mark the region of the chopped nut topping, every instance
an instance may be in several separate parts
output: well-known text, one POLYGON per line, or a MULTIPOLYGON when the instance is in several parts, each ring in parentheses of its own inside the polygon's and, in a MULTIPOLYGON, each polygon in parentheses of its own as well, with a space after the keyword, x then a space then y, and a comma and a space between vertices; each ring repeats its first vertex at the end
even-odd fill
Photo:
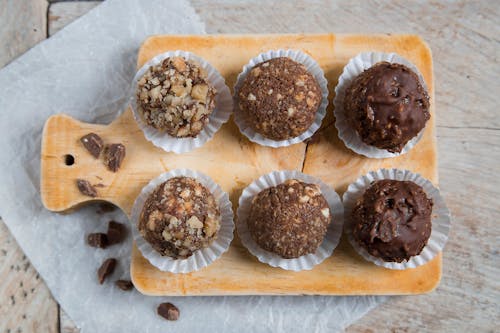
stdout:
POLYGON ((215 107, 215 100, 216 90, 208 81, 207 73, 196 62, 178 57, 164 59, 160 64, 150 67, 139 81, 136 92, 138 111, 145 122, 156 129, 165 132, 174 137, 196 137, 208 122, 209 118, 215 107))

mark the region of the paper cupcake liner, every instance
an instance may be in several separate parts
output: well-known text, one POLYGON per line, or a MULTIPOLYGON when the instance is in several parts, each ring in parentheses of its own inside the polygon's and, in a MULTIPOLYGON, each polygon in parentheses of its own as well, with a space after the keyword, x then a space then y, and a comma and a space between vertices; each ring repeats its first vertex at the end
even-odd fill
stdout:
POLYGON ((234 227, 232 206, 228 196, 211 178, 199 172, 187 169, 177 169, 164 173, 150 181, 143 189, 135 201, 131 213, 131 218, 133 238, 138 248, 142 254, 149 262, 160 270, 175 273, 187 273, 196 271, 207 266, 220 257, 228 249, 233 237, 233 233, 234 227), (169 179, 178 176, 182 176, 194 178, 206 187, 214 196, 217 203, 218 203, 221 215, 221 226, 216 239, 212 242, 210 246, 196 251, 189 257, 185 259, 174 259, 167 256, 162 256, 143 238, 138 229, 138 222, 145 202, 150 194, 155 190, 157 186, 169 179))
POLYGON ((418 135, 410 140, 399 153, 392 153, 384 149, 380 149, 363 142, 355 129, 349 123, 344 108, 344 101, 346 90, 351 84, 354 79, 365 70, 382 61, 393 63, 403 64, 416 73, 423 87, 427 91, 427 86, 423 77, 414 64, 402 57, 394 53, 366 52, 359 54, 350 60, 344 68, 337 85, 335 89, 335 97, 333 101, 334 105, 335 125, 338 131, 338 136, 348 148, 359 154, 372 158, 386 158, 395 157, 406 153, 414 147, 422 137, 425 128, 420 131, 418 135))
POLYGON ((225 83, 224 79, 216 69, 206 61, 190 52, 178 50, 176 51, 169 51, 156 56, 144 64, 137 72, 133 80, 131 95, 131 104, 134 117, 141 130, 143 131, 145 138, 156 146, 168 152, 181 153, 185 153, 202 146, 211 139, 224 123, 227 122, 233 110, 233 100, 229 89, 225 83), (161 63, 165 58, 179 56, 189 60, 193 60, 199 63, 202 68, 208 73, 208 81, 216 88, 217 92, 215 99, 215 109, 209 117, 209 121, 202 130, 196 137, 178 138, 171 136, 165 132, 160 131, 152 127, 145 123, 138 110, 136 93, 137 83, 150 67, 161 63))
POLYGON ((239 206, 237 212, 238 217, 236 222, 238 235, 242 243, 258 260, 271 266, 293 271, 310 270, 316 265, 320 263, 330 256, 339 243, 342 233, 344 213, 343 205, 339 196, 333 189, 319 179, 302 173, 297 171, 274 171, 257 179, 244 189, 239 199, 239 206), (306 255, 292 259, 285 259, 278 255, 263 249, 253 240, 250 233, 246 222, 250 212, 252 198, 264 189, 280 184, 289 179, 297 179, 309 183, 313 183, 318 185, 329 206, 332 217, 331 223, 328 227, 325 237, 315 253, 306 255))
POLYGON ((242 72, 238 75, 236 83, 234 87, 234 120, 240 131, 243 134, 251 141, 264 146, 274 147, 274 148, 287 146, 301 142, 311 137, 320 127, 322 121, 326 114, 326 110, 328 103, 328 92, 327 81, 321 68, 315 60, 303 52, 296 50, 273 50, 260 54, 252 59, 243 67, 242 72), (320 87, 322 92, 322 98, 320 106, 319 106, 313 123, 305 132, 296 137, 290 139, 277 141, 269 139, 254 131, 247 116, 239 108, 239 99, 238 95, 241 88, 246 77, 253 67, 262 62, 279 57, 287 57, 304 65, 309 73, 314 76, 320 87))
POLYGON ((372 262, 376 265, 391 269, 400 270, 418 267, 432 260, 438 253, 442 251, 446 243, 451 225, 451 220, 450 213, 443 198, 442 198, 438 189, 433 186, 431 182, 420 175, 407 170, 391 169, 379 169, 362 176, 349 186, 343 197, 346 222, 344 228, 347 238, 355 250, 365 259, 372 262), (351 213, 355 206, 357 201, 375 180, 391 179, 403 181, 411 181, 422 187, 428 197, 433 200, 432 217, 431 216, 432 228, 430 238, 420 254, 400 263, 394 262, 387 262, 370 254, 354 240, 352 233, 353 227, 351 220, 351 213))

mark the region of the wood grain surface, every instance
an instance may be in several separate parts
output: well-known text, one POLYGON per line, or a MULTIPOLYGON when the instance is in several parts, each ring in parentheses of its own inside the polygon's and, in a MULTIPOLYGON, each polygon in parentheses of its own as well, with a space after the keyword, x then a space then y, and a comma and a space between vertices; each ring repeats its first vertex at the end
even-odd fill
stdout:
MULTIPOLYGON (((496 199, 500 193, 500 180, 495 176, 499 167, 500 153, 500 119, 495 97, 500 90, 498 79, 500 73, 499 62, 500 8, 496 2, 487 0, 429 1, 369 1, 355 0, 295 2, 281 2, 277 5, 265 1, 219 0, 192 0, 192 5, 205 23, 209 33, 333 32, 362 33, 413 33, 421 35, 429 44, 433 52, 436 89, 437 128, 439 161, 440 186, 453 216, 453 227, 444 254, 443 278, 439 287, 432 293, 420 296, 394 297, 348 328, 347 332, 496 332, 500 309, 499 304, 500 292, 498 256, 500 235, 496 225, 500 212, 496 199)), ((54 306, 47 293, 41 297, 40 290, 44 288, 43 282, 36 288, 35 295, 49 300, 31 307, 25 302, 16 301, 16 306, 9 306, 10 294, 0 293, 0 318, 15 318, 27 311, 27 319, 12 322, 0 321, 0 331, 32 332, 37 322, 50 322, 58 328, 57 318, 46 315, 41 309, 54 306)), ((0 270, 22 258, 22 252, 4 227, 0 234, 10 237, 11 242, 2 242, 1 248, 7 250, 6 261, 0 260, 0 270)), ((31 47, 34 41, 29 36, 18 39, 15 45, 0 48, 0 58, 10 60, 19 54, 17 43, 31 47)), ((5 31, 13 31, 19 35, 31 27, 31 19, 13 21, 11 25, 0 24, 0 34, 5 37, 5 31)), ((79 2, 64 2, 66 9, 58 19, 69 23, 69 17, 78 12, 79 2)), ((77 332, 66 315, 60 315, 61 332, 77 332)), ((0 8, 6 8, 4 4, 34 3, 30 0, 0 0, 0 8)), ((4 14, 19 18, 15 11, 0 11, 0 21, 5 23, 4 14)), ((27 276, 21 271, 7 273, 19 280, 27 276)), ((54 332, 56 329, 41 329, 36 332, 54 332)), ((14 293, 22 288, 13 286, 14 293)), ((50 28, 53 22, 44 21, 50 28)), ((57 2, 49 8, 64 3, 57 2)))

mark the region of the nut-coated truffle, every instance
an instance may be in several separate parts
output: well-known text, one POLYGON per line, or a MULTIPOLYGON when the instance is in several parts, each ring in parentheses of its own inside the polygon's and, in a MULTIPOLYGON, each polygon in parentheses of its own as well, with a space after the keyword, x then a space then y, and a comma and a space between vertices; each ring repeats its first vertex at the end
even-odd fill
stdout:
POLYGON ((208 189, 196 180, 188 177, 174 177, 159 185, 148 197, 142 210, 138 224, 138 228, 141 234, 159 254, 175 258, 186 258, 192 255, 194 251, 207 247, 216 239, 220 226, 220 211, 215 199, 208 189))
POLYGON ((248 73, 238 94, 240 110, 245 113, 252 128, 265 137, 274 140, 284 140, 296 137, 305 132, 313 123, 322 98, 321 90, 317 81, 307 70, 305 66, 286 57, 279 57, 258 64, 248 73))
POLYGON ((192 60, 186 60, 181 57, 171 57, 163 60, 160 64, 150 67, 139 80, 136 92, 138 112, 146 124, 158 130, 163 131, 174 137, 196 137, 208 122, 210 114, 214 111, 216 90, 209 82, 206 71, 196 62, 192 60))
POLYGON ((276 186, 265 189, 256 195, 252 200, 251 209, 247 222, 250 233, 255 242, 262 248, 279 255, 284 258, 296 258, 316 251, 324 239, 331 217, 329 206, 317 185, 304 183, 298 180, 293 179, 276 186))

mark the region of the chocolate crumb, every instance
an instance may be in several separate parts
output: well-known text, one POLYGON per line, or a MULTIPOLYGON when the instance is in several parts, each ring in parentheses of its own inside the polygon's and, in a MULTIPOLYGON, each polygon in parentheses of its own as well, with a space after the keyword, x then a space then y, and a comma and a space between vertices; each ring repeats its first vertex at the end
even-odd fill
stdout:
POLYGON ((88 235, 87 240, 88 245, 92 247, 101 248, 106 248, 108 244, 108 238, 106 234, 102 233, 92 233, 88 235))
POLYGON ((107 259, 106 259, 98 270, 97 274, 99 283, 102 284, 107 277, 112 274, 116 266, 117 260, 114 258, 109 258, 107 259))
POLYGON ((158 315, 159 315, 168 320, 174 321, 178 319, 180 314, 179 310, 176 306, 171 303, 166 302, 168 303, 162 303, 158 306, 157 311, 158 315))
POLYGON ((90 154, 96 158, 99 158, 99 156, 102 150, 104 144, 102 138, 96 134, 94 133, 89 133, 81 138, 80 140, 85 148, 89 151, 90 154))
POLYGON ((120 168, 122 162, 125 157, 125 146, 122 144, 111 144, 106 146, 105 152, 105 156, 104 160, 106 165, 110 171, 115 172, 120 168))
POLYGON ((126 233, 127 232, 124 224, 116 222, 117 221, 109 221, 108 226, 107 236, 108 244, 111 245, 120 243, 125 239, 126 233))
POLYGON ((133 285, 131 281, 127 280, 117 280, 115 283, 116 286, 122 290, 127 291, 131 290, 133 287, 133 285))
POLYGON ((95 197, 98 195, 97 192, 97 191, 94 186, 93 186, 86 180, 81 179, 77 179, 77 186, 80 192, 81 193, 87 196, 91 197, 95 197))
POLYGON ((105 202, 100 204, 97 211, 95 211, 99 214, 101 214, 114 211, 116 207, 112 204, 105 202))

